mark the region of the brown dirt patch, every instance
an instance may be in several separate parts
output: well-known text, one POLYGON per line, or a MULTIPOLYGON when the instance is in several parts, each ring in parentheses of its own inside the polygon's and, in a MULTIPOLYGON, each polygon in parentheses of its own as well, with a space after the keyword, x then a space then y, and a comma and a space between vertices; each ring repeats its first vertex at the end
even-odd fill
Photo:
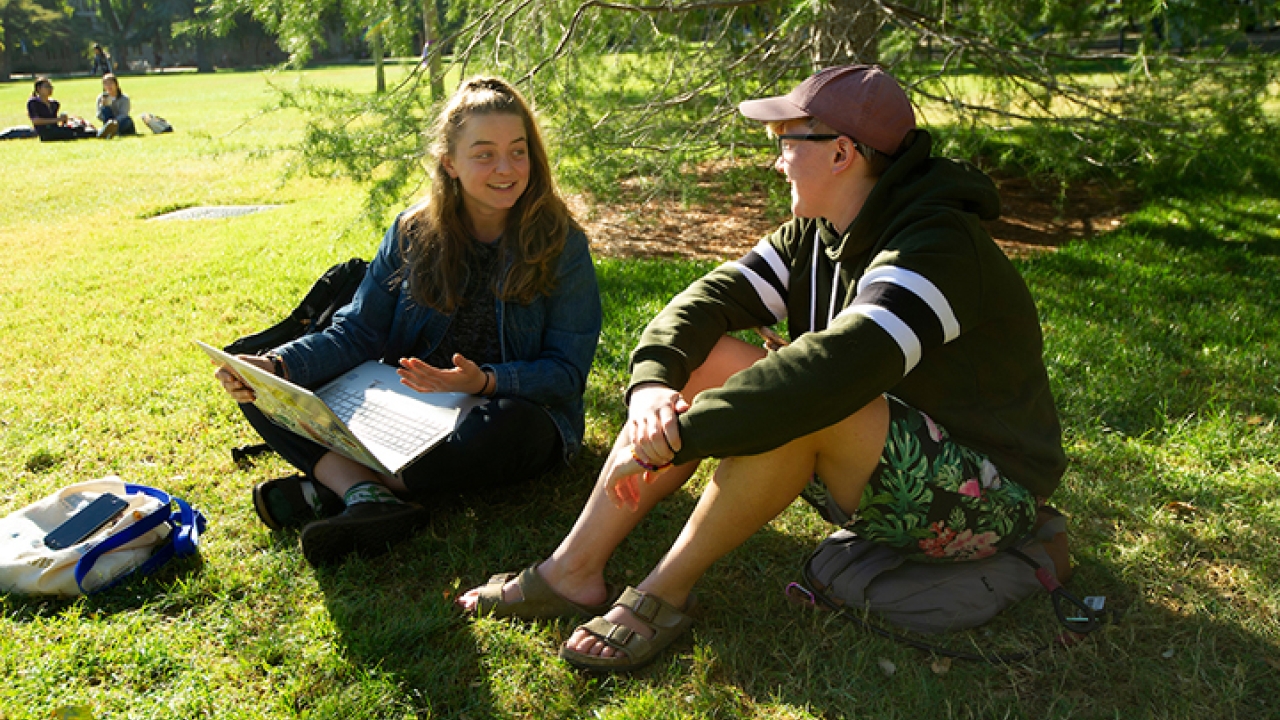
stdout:
MULTIPOLYGON (((718 195, 713 191, 711 201, 693 204, 669 199, 594 204, 579 196, 570 201, 576 214, 584 223, 595 254, 604 257, 639 258, 672 258, 718 260, 739 257, 787 218, 769 214, 763 192, 718 195)), ((1064 193, 1055 183, 1038 183, 1024 177, 993 177, 1002 196, 1002 217, 984 225, 1009 256, 1025 256, 1041 252, 1050 252, 1065 243, 1117 228, 1137 205, 1137 197, 1096 182, 1069 185, 1064 193)))
POLYGON ((1056 183, 1035 182, 1025 177, 1011 176, 993 176, 1001 195, 1002 211, 1000 219, 983 224, 1009 256, 1027 255, 1043 251, 1051 251, 1071 241, 1090 238, 1096 234, 1116 229, 1123 224, 1125 216, 1137 208, 1139 199, 1136 193, 1111 187, 1100 182, 1069 184, 1064 193, 1056 183))

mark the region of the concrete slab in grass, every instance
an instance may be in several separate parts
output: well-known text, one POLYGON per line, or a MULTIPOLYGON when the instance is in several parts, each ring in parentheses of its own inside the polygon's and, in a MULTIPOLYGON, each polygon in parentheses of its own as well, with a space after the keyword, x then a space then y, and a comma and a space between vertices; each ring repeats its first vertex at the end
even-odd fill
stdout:
POLYGON ((280 206, 276 205, 238 205, 234 206, 197 206, 174 211, 150 218, 154 220, 203 220, 235 217, 273 209, 280 206))

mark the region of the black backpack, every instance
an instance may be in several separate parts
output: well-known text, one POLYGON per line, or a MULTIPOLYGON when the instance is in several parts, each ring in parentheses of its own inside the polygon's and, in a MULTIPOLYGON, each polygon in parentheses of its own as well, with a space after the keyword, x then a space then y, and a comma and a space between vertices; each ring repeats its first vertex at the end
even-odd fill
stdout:
MULTIPOLYGON (((334 314, 350 302, 366 273, 368 263, 360 258, 353 258, 328 268, 312 286, 300 304, 285 319, 262 331, 239 338, 223 348, 227 353, 258 355, 307 334, 322 331, 331 324, 334 314)), ((237 462, 270 450, 266 444, 233 447, 232 458, 237 462)))
POLYGON ((257 355, 310 333, 322 331, 330 325, 334 314, 351 301, 366 272, 367 262, 359 258, 353 258, 331 267, 316 281, 298 306, 282 321, 260 332, 239 338, 224 348, 227 353, 257 355))

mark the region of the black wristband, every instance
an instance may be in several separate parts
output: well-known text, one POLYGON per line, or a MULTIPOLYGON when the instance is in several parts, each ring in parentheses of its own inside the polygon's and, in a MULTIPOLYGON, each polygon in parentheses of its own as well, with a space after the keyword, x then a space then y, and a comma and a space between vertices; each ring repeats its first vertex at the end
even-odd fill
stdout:
POLYGON ((284 364, 282 358, 278 355, 273 353, 266 356, 272 363, 273 372, 277 377, 286 378, 284 364))

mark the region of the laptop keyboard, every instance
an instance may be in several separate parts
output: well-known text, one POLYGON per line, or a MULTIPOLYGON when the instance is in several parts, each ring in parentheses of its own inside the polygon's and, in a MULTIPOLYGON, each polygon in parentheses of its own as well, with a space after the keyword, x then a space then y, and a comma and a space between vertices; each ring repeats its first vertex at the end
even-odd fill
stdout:
POLYGON ((422 417, 412 417, 387 408, 369 405, 362 394, 334 388, 324 394, 324 401, 348 426, 358 433, 367 444, 374 442, 406 455, 412 455, 427 443, 452 431, 452 424, 445 424, 442 419, 422 417))

